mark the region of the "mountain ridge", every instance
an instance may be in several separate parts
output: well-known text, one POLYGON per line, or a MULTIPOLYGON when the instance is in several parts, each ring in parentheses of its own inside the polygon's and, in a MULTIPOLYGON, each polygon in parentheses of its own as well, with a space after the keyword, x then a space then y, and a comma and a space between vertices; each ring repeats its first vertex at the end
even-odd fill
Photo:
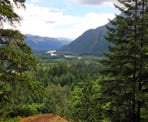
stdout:
POLYGON ((95 55, 102 56, 107 50, 108 44, 110 44, 106 41, 105 36, 107 34, 107 30, 106 26, 107 26, 111 24, 109 23, 103 26, 98 27, 95 29, 90 29, 86 31, 81 35, 73 41, 67 45, 64 46, 57 50, 61 53, 66 53, 82 55, 95 55))
POLYGON ((26 34, 25 37, 25 41, 32 49, 33 50, 54 50, 58 49, 67 44, 71 42, 70 41, 68 38, 66 41, 66 38, 61 39, 49 37, 45 37, 36 35, 26 34))
MULTIPOLYGON (((75 40, 71 41, 68 39, 67 41, 66 39, 62 37, 63 38, 51 38, 47 37, 33 36, 33 37, 29 35, 30 36, 26 36, 31 38, 27 39, 26 37, 26 43, 27 41, 28 45, 32 47, 32 49, 45 50, 43 51, 52 50, 56 50, 58 54, 59 53, 64 54, 81 55, 88 55, 103 56, 105 52, 109 51, 108 50, 108 47, 109 43, 105 38, 105 37, 107 34, 107 30, 106 26, 112 26, 112 24, 110 22, 105 25, 98 27, 94 29, 90 29, 86 30, 83 34, 76 38, 75 40)), ((115 20, 114 18, 113 22, 115 20)))

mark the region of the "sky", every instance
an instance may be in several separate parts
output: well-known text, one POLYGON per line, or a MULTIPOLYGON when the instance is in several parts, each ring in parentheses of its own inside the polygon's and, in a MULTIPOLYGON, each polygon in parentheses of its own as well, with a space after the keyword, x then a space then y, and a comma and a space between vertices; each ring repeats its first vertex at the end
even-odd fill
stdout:
POLYGON ((74 39, 81 35, 84 32, 89 29, 93 29, 106 24, 107 22, 108 24, 108 19, 112 19, 116 16, 114 15, 119 13, 117 9, 113 6, 113 3, 116 3, 117 0, 26 0, 25 4, 26 8, 21 8, 16 10, 16 12, 20 15, 22 19, 21 23, 17 28, 24 34, 29 34, 42 36, 60 38, 58 37, 63 37, 71 39, 74 39))

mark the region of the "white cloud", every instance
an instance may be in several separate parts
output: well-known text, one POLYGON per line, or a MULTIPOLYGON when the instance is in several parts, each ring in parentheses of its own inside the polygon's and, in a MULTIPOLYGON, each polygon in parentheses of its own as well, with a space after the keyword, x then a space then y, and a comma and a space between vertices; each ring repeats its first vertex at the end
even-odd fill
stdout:
POLYGON ((109 3, 114 3, 118 0, 71 0, 81 4, 95 5, 100 5, 101 4, 111 2, 109 3))
POLYGON ((108 18, 112 19, 113 17, 114 19, 114 14, 108 14, 91 13, 87 13, 86 15, 79 17, 81 16, 64 15, 64 11, 59 9, 43 7, 40 7, 33 4, 27 4, 26 6, 26 10, 22 9, 17 10, 20 16, 21 15, 23 19, 21 25, 21 26, 17 27, 25 34, 31 34, 44 36, 55 37, 62 37, 73 38, 73 39, 77 37, 81 34, 88 29, 93 28, 95 28, 105 24, 108 22, 108 18))
POLYGON ((39 0, 31 0, 31 3, 39 3, 41 1, 39 0))

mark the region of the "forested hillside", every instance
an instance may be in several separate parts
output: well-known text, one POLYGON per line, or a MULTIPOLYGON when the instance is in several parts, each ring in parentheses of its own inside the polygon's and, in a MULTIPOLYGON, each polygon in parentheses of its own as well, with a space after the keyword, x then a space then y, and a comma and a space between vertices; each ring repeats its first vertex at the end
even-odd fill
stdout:
POLYGON ((103 56, 106 51, 107 53, 107 46, 110 44, 106 41, 105 36, 107 34, 107 30, 106 26, 111 24, 109 23, 106 25, 102 26, 95 29, 92 29, 88 30, 85 32, 80 36, 72 42, 70 44, 66 45, 59 49, 58 50, 59 52, 64 53, 74 54, 83 55, 90 55, 103 56))
POLYGON ((123 14, 125 16, 116 15, 116 19, 109 22, 113 25, 108 24, 107 28, 108 32, 105 38, 111 44, 108 48, 108 52, 102 58, 91 56, 83 56, 80 58, 75 57, 71 58, 63 58, 59 57, 46 59, 40 59, 34 56, 31 49, 24 40, 26 37, 17 30, 4 29, 4 23, 6 22, 14 26, 15 23, 20 22, 20 18, 13 10, 12 4, 18 7, 24 7, 24 1, 18 0, 8 1, 10 0, 1 0, 0 3, 0 75, 0 122, 18 122, 23 120, 22 118, 35 115, 38 119, 42 114, 47 121, 47 115, 53 115, 60 116, 71 122, 148 122, 148 44, 148 27, 147 29, 148 21, 148 0, 134 0, 132 1, 118 0, 122 6, 115 5, 123 14))
POLYGON ((66 45, 71 41, 64 39, 60 39, 45 37, 38 36, 32 35, 27 34, 26 36, 25 34, 25 42, 33 49, 31 50, 38 51, 42 51, 55 50, 61 48, 61 47, 66 45))

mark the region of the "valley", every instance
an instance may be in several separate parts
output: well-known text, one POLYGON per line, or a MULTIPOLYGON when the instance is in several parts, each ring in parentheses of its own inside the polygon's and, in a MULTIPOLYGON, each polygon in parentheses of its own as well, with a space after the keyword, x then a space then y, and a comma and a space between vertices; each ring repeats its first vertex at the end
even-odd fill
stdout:
POLYGON ((107 23, 109 24, 97 28, 95 29, 91 29, 87 30, 81 35, 74 40, 70 40, 65 38, 59 38, 63 40, 61 40, 54 38, 41 37, 37 36, 30 35, 26 35, 26 39, 25 40, 30 47, 31 47, 34 52, 40 52, 40 53, 44 51, 44 53, 51 50, 56 50, 56 54, 69 55, 78 55, 80 56, 85 55, 89 55, 98 56, 100 57, 104 55, 104 53, 108 51, 107 46, 108 48, 109 44, 106 40, 105 37, 107 33, 107 31, 106 26, 112 25, 110 24, 112 23, 107 23))

